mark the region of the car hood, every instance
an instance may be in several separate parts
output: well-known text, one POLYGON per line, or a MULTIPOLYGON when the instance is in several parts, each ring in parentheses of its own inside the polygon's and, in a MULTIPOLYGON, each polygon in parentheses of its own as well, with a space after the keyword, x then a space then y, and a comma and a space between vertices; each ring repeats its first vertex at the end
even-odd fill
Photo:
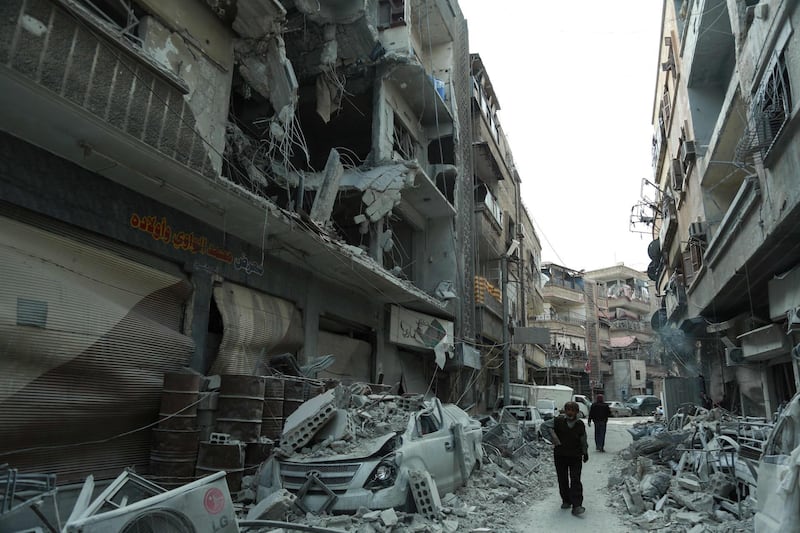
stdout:
POLYGON ((305 455, 294 455, 282 460, 286 462, 319 463, 359 460, 364 460, 378 453, 387 442, 397 435, 392 432, 387 434, 369 439, 364 439, 359 442, 359 446, 357 450, 343 454, 330 454, 322 456, 312 457, 305 455))

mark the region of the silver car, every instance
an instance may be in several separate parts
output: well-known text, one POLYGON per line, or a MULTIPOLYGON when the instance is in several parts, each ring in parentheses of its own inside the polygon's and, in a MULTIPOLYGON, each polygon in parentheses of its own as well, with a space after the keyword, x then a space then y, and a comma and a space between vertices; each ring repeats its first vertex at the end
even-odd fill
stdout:
POLYGON ((354 511, 362 507, 373 509, 395 508, 414 511, 414 502, 409 485, 409 471, 429 472, 441 496, 458 489, 482 459, 482 424, 455 405, 442 403, 435 398, 424 403, 424 408, 410 415, 405 431, 387 434, 376 438, 359 442, 359 453, 354 453, 297 459, 274 457, 264 464, 258 475, 258 500, 284 488, 294 494, 301 509, 310 512, 354 511))
POLYGON ((612 417, 628 417, 632 416, 632 410, 619 401, 608 401, 608 403, 612 417))
POLYGON ((518 422, 523 428, 528 439, 538 439, 541 435, 541 427, 544 423, 544 419, 536 407, 528 406, 512 405, 503 407, 499 415, 499 421, 504 422, 508 419, 512 419, 518 422))
POLYGON ((554 400, 546 399, 541 399, 536 401, 536 407, 542 416, 544 420, 548 420, 553 418, 559 414, 559 409, 554 400))

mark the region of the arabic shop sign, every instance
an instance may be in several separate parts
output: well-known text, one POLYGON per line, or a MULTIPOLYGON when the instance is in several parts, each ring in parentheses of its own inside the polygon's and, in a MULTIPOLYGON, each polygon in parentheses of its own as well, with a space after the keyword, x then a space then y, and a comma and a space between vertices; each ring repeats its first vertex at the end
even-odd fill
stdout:
POLYGON ((238 258, 234 258, 233 253, 229 250, 215 246, 204 236, 193 232, 175 231, 168 223, 166 217, 148 216, 141 216, 136 213, 130 215, 129 223, 131 227, 148 234, 155 240, 171 245, 174 249, 210 257, 226 264, 232 264, 235 269, 251 274, 263 275, 264 271, 263 264, 249 259, 242 253, 238 258))
POLYGON ((389 340, 394 343, 419 349, 434 351, 437 365, 443 369, 447 356, 452 358, 454 354, 453 337, 453 322, 441 319, 392 305, 390 311, 390 323, 389 340))

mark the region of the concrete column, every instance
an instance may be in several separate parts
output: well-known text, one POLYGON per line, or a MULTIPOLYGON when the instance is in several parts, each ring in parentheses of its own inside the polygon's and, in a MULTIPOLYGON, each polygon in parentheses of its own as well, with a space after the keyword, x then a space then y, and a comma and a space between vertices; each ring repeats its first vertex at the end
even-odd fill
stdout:
POLYGON ((212 354, 208 353, 207 346, 208 328, 210 312, 210 306, 213 295, 214 274, 194 267, 191 273, 191 281, 193 288, 193 293, 190 305, 189 314, 190 324, 189 331, 195 346, 195 350, 189 362, 189 366, 194 370, 205 374, 210 367, 212 354))
POLYGON ((377 79, 378 81, 374 84, 373 97, 372 147, 372 156, 373 162, 387 161, 391 160, 393 149, 394 115, 391 106, 387 103, 383 79, 384 70, 380 69, 377 79))

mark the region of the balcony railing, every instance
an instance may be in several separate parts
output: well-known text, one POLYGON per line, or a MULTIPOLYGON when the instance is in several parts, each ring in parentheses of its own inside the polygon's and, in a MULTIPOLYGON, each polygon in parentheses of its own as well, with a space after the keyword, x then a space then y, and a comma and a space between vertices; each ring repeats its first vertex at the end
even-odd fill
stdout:
POLYGON ((585 317, 574 313, 567 312, 563 313, 540 314, 534 317, 534 320, 539 321, 553 321, 564 322, 581 326, 585 326, 586 322, 585 317))
POLYGON ((648 328, 648 323, 644 321, 638 321, 626 319, 620 319, 618 320, 612 320, 610 323, 611 328, 616 329, 625 329, 639 331, 644 331, 648 328))

